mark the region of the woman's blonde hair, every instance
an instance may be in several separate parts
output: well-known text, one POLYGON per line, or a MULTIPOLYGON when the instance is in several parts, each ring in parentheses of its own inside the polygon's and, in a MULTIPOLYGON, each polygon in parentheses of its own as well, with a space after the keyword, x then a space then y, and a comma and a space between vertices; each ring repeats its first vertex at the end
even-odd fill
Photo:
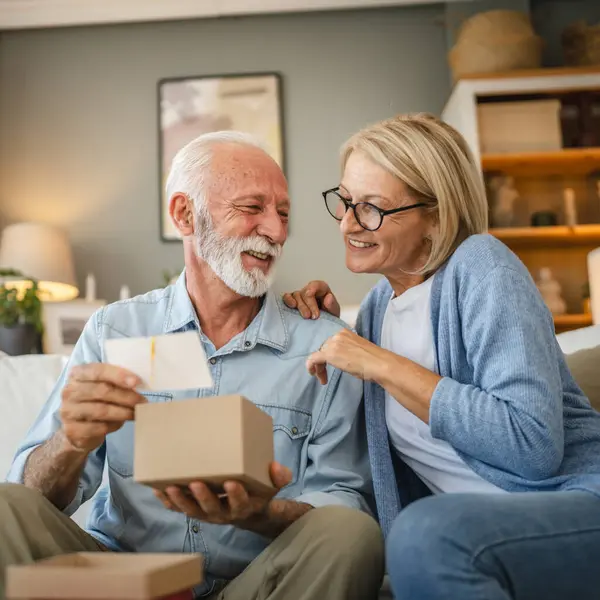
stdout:
POLYGON ((359 151, 365 154, 374 162, 405 183, 414 197, 428 204, 437 228, 437 234, 432 237, 430 253, 425 265, 419 270, 419 274, 429 274, 438 269, 451 255, 459 244, 469 235, 486 232, 488 219, 485 187, 477 165, 463 137, 452 127, 430 114, 419 113, 399 116, 376 123, 363 129, 351 137, 342 147, 342 170, 352 152, 359 151))

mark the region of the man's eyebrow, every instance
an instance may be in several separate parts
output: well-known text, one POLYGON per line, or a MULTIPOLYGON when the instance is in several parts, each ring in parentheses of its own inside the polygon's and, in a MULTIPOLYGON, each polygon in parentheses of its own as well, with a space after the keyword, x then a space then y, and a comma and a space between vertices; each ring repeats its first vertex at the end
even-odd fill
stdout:
POLYGON ((260 194, 244 194, 244 195, 236 197, 232 199, 235 202, 239 201, 250 200, 257 201, 263 203, 265 202, 265 198, 264 195, 260 194))
MULTIPOLYGON (((261 194, 244 194, 244 195, 233 198, 231 202, 242 202, 248 200, 258 202, 262 204, 266 202, 265 196, 261 194)), ((291 201, 288 197, 277 201, 277 206, 289 208, 291 205, 291 201)))

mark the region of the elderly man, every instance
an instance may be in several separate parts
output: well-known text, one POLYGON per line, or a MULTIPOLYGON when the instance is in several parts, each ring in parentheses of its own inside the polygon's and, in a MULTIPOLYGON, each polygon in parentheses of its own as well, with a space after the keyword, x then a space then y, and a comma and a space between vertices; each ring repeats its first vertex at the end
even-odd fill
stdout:
POLYGON ((171 218, 184 239, 185 271, 175 285, 100 310, 88 323, 59 382, 15 458, 8 480, 25 485, 3 484, 0 489, 0 597, 5 565, 76 551, 200 552, 205 556, 206 580, 195 596, 232 600, 366 599, 376 596, 383 572, 382 542, 378 527, 369 515, 365 500, 371 485, 361 426, 361 382, 338 371, 331 371, 328 386, 321 386, 305 369, 306 358, 343 325, 330 316, 309 322, 283 304, 269 288, 286 237, 290 205, 286 181, 280 168, 252 139, 240 133, 222 132, 202 136, 184 147, 175 157, 167 184, 171 218), (271 477, 279 492, 271 501, 252 496, 239 482, 226 482, 227 501, 217 498, 201 481, 189 485, 189 494, 172 487, 162 495, 132 481, 133 410, 136 403, 176 401, 191 393, 138 394, 136 376, 103 362, 106 338, 155 335, 187 330, 197 331, 207 354, 215 383, 211 390, 197 390, 196 396, 243 394, 273 417, 276 462, 271 467, 271 477), (86 533, 67 517, 98 491, 106 461, 110 485, 96 496, 86 533))

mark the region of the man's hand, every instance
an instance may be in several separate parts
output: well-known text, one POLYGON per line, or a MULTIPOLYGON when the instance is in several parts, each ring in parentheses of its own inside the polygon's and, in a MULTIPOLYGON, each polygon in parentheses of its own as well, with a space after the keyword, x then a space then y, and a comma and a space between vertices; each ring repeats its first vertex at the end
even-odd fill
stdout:
POLYGON ((62 391, 62 401, 60 410, 63 437, 70 447, 84 454, 88 454, 102 444, 107 434, 118 430, 127 421, 133 419, 135 405, 146 402, 145 398, 135 391, 135 387, 141 383, 136 375, 124 369, 108 364, 97 363, 77 366, 71 371, 69 380, 62 391))
MULTIPOLYGON (((224 485, 226 497, 220 498, 209 489, 207 485, 201 482, 192 482, 188 487, 189 493, 176 486, 168 487, 164 493, 158 490, 153 491, 167 509, 181 512, 192 518, 213 524, 230 525, 260 533, 278 534, 288 523, 280 522, 282 506, 277 504, 291 501, 274 499, 266 497, 250 495, 240 482, 228 481, 224 485)), ((273 485, 279 490, 292 481, 292 474, 290 470, 279 463, 273 462, 270 466, 270 474, 273 485)), ((302 515, 309 509, 308 505, 300 505, 308 507, 301 510, 302 515)))

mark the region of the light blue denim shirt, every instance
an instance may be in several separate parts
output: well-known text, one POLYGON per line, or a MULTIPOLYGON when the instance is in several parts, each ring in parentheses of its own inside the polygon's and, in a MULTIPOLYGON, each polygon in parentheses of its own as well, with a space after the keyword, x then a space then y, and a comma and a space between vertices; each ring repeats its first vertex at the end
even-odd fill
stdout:
MULTIPOLYGON (((306 371, 305 363, 308 355, 344 326, 342 322, 326 314, 316 321, 305 320, 295 311, 288 309, 273 292, 266 295, 261 310, 250 326, 219 350, 201 333, 196 313, 187 293, 184 272, 175 285, 102 308, 89 321, 47 403, 18 451, 8 477, 8 481, 21 482, 24 465, 31 451, 50 437, 60 426, 59 408, 62 390, 71 367, 77 364, 104 361, 104 340, 111 338, 155 335, 196 329, 201 337, 214 380, 214 388, 207 389, 145 394, 150 402, 170 402, 192 397, 242 394, 273 417, 275 459, 293 470, 293 482, 279 492, 278 497, 295 499, 317 507, 334 504, 369 511, 367 502, 372 490, 362 411, 362 381, 330 368, 328 385, 323 386, 306 371)), ((269 544, 268 540, 256 534, 229 526, 207 524, 165 509, 149 488, 133 482, 133 422, 128 422, 118 431, 108 435, 105 443, 88 457, 75 500, 64 510, 69 516, 84 502, 92 498, 100 486, 105 462, 108 466, 108 485, 97 494, 87 525, 88 532, 109 548, 118 551, 161 552, 199 552, 204 555, 206 580, 196 591, 197 596, 210 594, 240 573, 269 544)))

